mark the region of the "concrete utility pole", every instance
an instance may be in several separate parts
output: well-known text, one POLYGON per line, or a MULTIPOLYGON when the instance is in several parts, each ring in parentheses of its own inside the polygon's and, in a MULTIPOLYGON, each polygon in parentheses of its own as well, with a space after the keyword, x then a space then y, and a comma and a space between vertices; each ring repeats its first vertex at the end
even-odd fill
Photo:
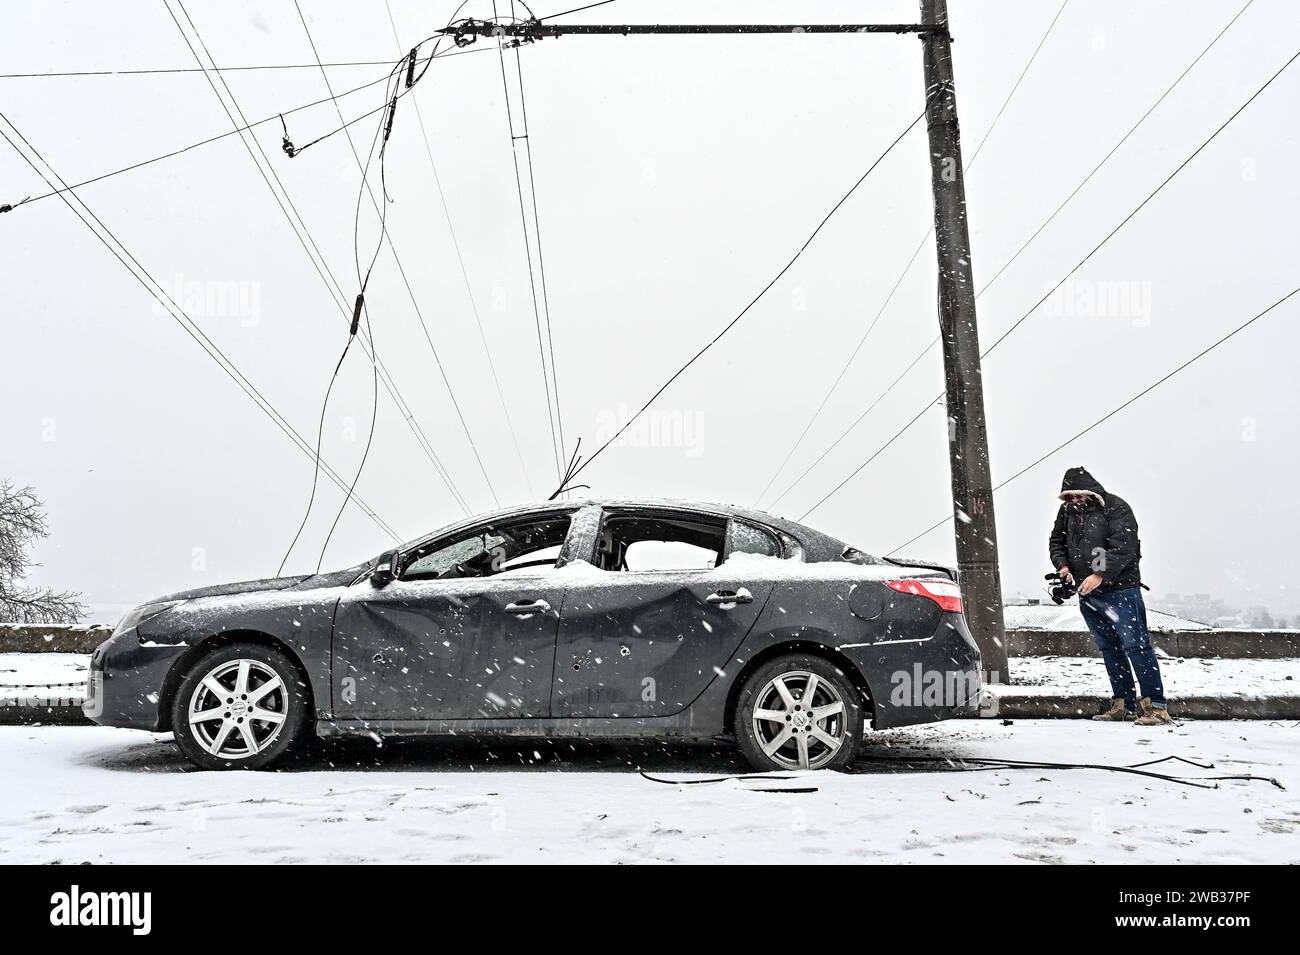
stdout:
POLYGON ((926 119, 931 157, 935 231, 938 265, 938 307, 945 369, 947 417, 956 547, 967 619, 982 655, 987 680, 1005 683, 1009 678, 1002 597, 969 236, 946 0, 920 0, 921 24, 941 29, 921 34, 927 99, 926 119))

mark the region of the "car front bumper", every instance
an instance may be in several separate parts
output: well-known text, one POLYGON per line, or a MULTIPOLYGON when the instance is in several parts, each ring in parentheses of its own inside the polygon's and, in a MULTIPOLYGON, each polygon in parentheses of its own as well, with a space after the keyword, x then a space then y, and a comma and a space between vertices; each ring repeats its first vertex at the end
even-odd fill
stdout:
POLYGON ((168 675, 178 658, 188 649, 187 645, 142 645, 135 628, 117 632, 92 653, 85 700, 82 705, 83 714, 99 725, 158 731, 167 724, 163 710, 163 692, 168 675))

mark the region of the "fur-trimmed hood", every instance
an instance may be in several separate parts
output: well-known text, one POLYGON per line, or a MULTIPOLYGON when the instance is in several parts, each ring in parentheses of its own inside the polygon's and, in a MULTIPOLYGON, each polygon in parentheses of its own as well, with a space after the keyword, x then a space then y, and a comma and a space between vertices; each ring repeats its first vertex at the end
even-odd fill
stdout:
POLYGON ((1086 493, 1092 496, 1104 507, 1106 490, 1084 467, 1074 467, 1066 470, 1062 483, 1059 496, 1063 501, 1068 493, 1086 493))

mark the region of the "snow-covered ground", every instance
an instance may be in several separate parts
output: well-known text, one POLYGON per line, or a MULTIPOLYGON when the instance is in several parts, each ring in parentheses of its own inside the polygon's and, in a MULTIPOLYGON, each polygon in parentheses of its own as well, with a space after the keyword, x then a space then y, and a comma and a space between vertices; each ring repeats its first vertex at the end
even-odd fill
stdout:
POLYGON ((90 654, 48 652, 0 653, 0 685, 82 682, 86 681, 89 664, 90 654))
MULTIPOLYGON (((1260 659, 1238 658, 1174 658, 1160 656, 1162 682, 1170 699, 1207 695, 1256 699, 1271 696, 1300 696, 1300 658, 1260 659)), ((995 694, 1075 695, 1085 693, 1107 698, 1111 694, 1101 658, 1051 656, 1014 658, 1010 661, 1011 685, 988 687, 995 694)))
POLYGON ((373 862, 783 862, 1276 863, 1300 861, 1300 725, 1262 722, 1184 722, 1174 729, 1073 721, 964 721, 876 734, 855 774, 812 773, 792 782, 739 781, 674 787, 646 780, 633 767, 681 781, 745 770, 731 748, 510 743, 489 747, 456 740, 375 746, 367 741, 326 746, 277 773, 206 773, 191 769, 166 736, 89 727, 0 727, 0 862, 373 862), (1129 775, 1091 770, 954 770, 943 764, 906 766, 871 760, 916 755, 1131 764, 1173 755, 1217 766, 1210 771, 1170 761, 1151 768, 1185 777, 1247 773, 1278 778, 1287 792, 1264 782, 1225 782, 1217 789, 1200 789, 1129 775), (814 792, 764 792, 766 788, 816 788, 814 792))
POLYGON ((81 654, 54 652, 37 652, 33 653, 0 653, 0 706, 19 702, 30 705, 51 702, 64 705, 76 704, 84 699, 84 686, 89 670, 89 654, 81 654))

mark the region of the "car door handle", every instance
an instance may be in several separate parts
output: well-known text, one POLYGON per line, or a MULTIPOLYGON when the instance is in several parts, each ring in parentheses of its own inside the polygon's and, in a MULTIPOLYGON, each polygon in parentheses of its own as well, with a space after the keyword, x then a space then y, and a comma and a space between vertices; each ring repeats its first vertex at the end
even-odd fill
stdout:
POLYGON ((512 602, 506 605, 504 609, 507 613, 524 616, 539 613, 549 613, 552 609, 550 604, 546 601, 541 599, 525 603, 520 603, 512 602))
POLYGON ((706 598, 706 602, 716 606, 720 605, 726 607, 731 605, 752 603, 753 597, 747 589, 741 588, 736 591, 720 590, 711 594, 706 598))

